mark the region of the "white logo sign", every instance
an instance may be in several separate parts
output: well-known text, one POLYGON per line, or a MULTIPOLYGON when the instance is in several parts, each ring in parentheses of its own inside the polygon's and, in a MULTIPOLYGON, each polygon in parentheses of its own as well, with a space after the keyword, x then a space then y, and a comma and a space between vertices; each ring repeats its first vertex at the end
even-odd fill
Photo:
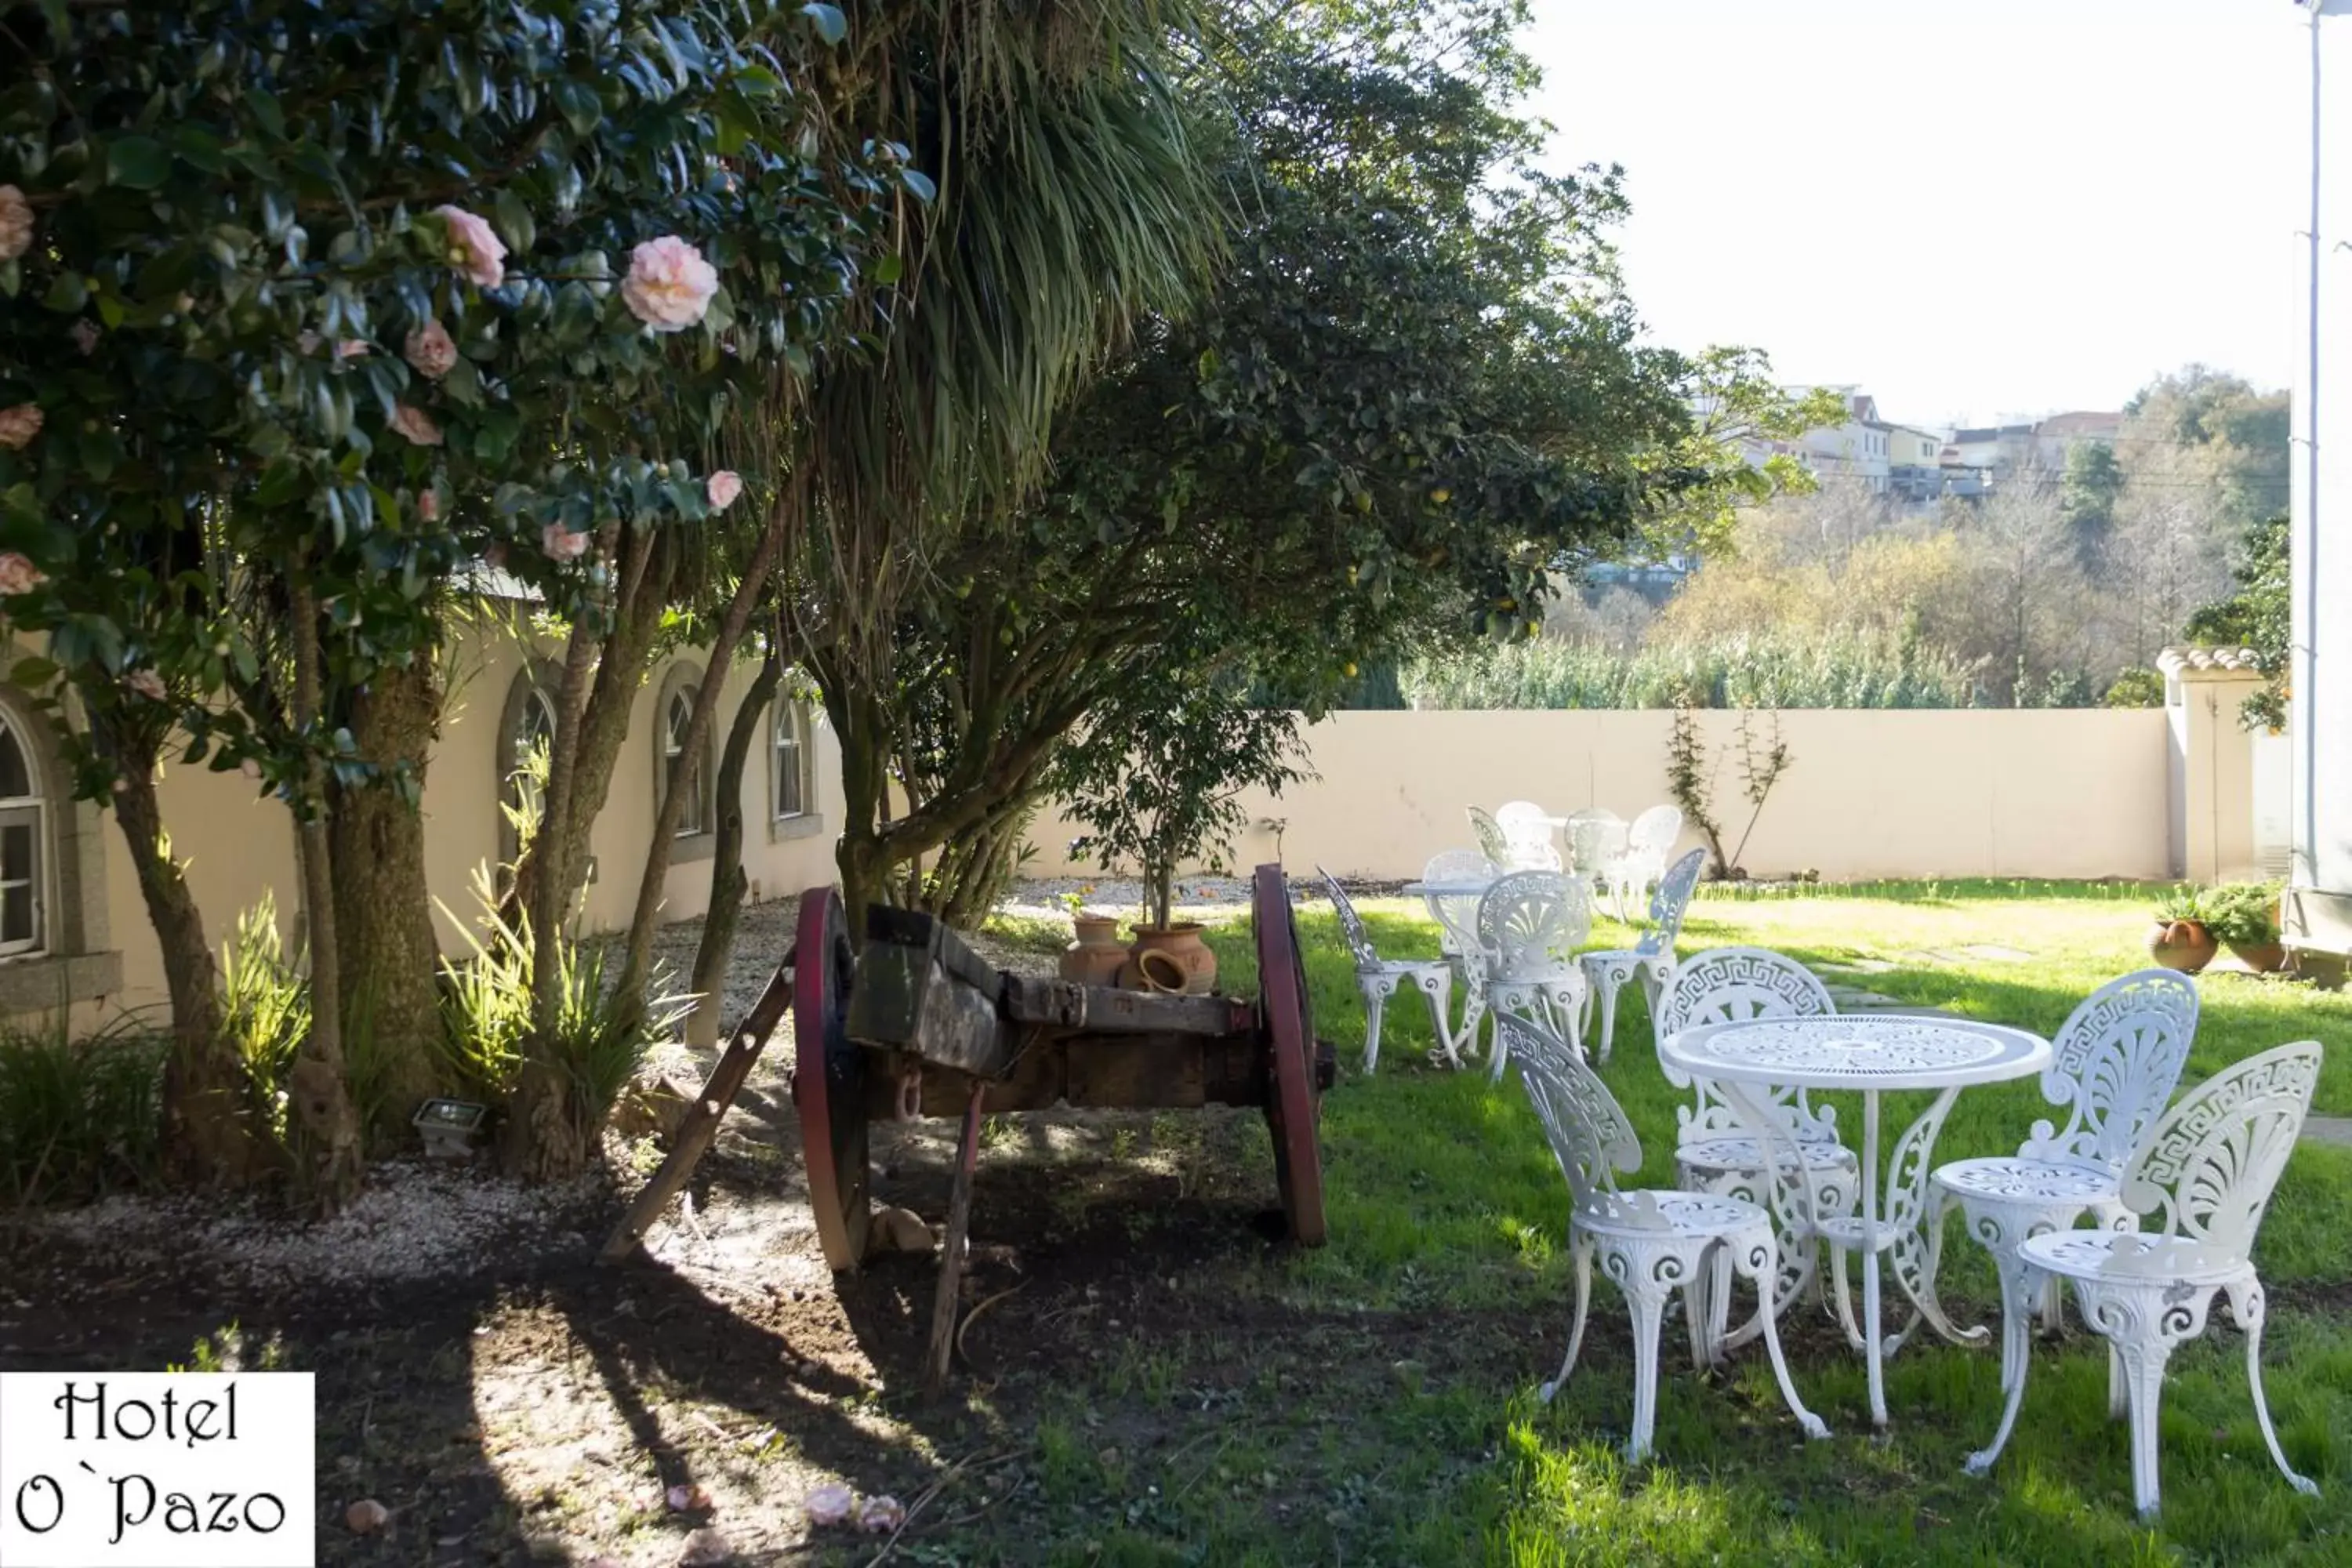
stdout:
POLYGON ((308 1373, 0 1373, 0 1568, 313 1568, 317 1561, 314 1374, 308 1373))

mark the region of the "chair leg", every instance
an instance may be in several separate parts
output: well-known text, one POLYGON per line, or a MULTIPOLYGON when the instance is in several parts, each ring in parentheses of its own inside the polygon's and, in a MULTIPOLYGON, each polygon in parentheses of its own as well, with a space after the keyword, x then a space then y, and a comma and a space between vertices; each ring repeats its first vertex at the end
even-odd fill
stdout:
POLYGON ((2160 1395, 2171 1347, 2153 1331, 2145 1338, 2120 1345, 2129 1405, 2129 1425, 2136 1507, 2143 1521, 2153 1519, 2159 1507, 2160 1395))
POLYGON ((2257 1419, 2272 1458, 2284 1478, 2296 1490, 2309 1496, 2319 1495, 2315 1482, 2295 1471, 2288 1462, 2277 1436, 2268 1407, 2260 1368, 2260 1350, 2265 1313, 2263 1297, 2259 1284, 2249 1281, 2228 1290, 2233 1316, 2246 1333, 2247 1374, 2257 1419))
POLYGON ((1789 1406, 1810 1438, 1825 1439, 1832 1435, 1824 1421, 1804 1405, 1795 1389, 1778 1335, 1774 1299, 1779 1275, 1778 1245, 1769 1236, 1763 1246, 1749 1255, 1761 1261, 1754 1275, 1762 1334, 1777 1382, 1789 1406))
POLYGON ((1368 976, 1360 987, 1366 1014, 1366 1047, 1363 1070, 1366 1076, 1370 1076, 1376 1071, 1382 1018, 1389 986, 1381 981, 1368 976))
POLYGON ((1837 1312, 1852 1346, 1857 1351, 1866 1351, 1867 1342, 1855 1312, 1848 1271, 1848 1249, 1833 1243, 1829 1245, 1833 1260, 1834 1301, 1837 1312))
POLYGON ((1659 1366, 1660 1343, 1666 1290, 1645 1281, 1629 1286, 1625 1294, 1632 1316, 1634 1355, 1635 1402, 1632 1431, 1624 1452, 1628 1463, 1640 1463, 1650 1455, 1653 1440, 1659 1366))
MULTIPOLYGON (((2007 1396, 2002 1415, 1991 1443, 1985 1448, 1970 1454, 1964 1468, 1969 1475, 1982 1475, 1988 1472, 2002 1452, 2012 1432, 2021 1404, 2031 1362, 2021 1356, 2013 1381, 2007 1382, 2005 1390, 2007 1396)), ((2020 1258, 2014 1276, 2005 1271, 2003 1277, 2004 1300, 2003 1315, 2006 1351, 2008 1326, 2013 1320, 2022 1326, 2039 1289, 2038 1271, 2020 1258)))
POLYGON ((1610 1058, 1612 1047, 1614 1017, 1619 984, 1612 974, 1593 980, 1591 998, 1597 1005, 1599 1013, 1599 1058, 1605 1064, 1610 1058))
POLYGON ((2037 1286, 2029 1284, 2025 1275, 2037 1272, 2025 1263, 2012 1245, 1990 1247, 2000 1280, 2001 1306, 2001 1386, 2004 1391, 2023 1375, 2023 1367, 2030 1352, 2031 1327, 2037 1299, 2047 1300, 2046 1292, 2056 1287, 2055 1276, 2044 1276, 2037 1286))
POLYGON ((1539 1398, 1546 1403, 1550 1402, 1564 1386, 1577 1361, 1585 1327, 1591 1293, 1592 1246, 1590 1237, 1580 1235, 1575 1238, 1572 1247, 1575 1279, 1575 1293, 1571 1332, 1565 1357, 1556 1378, 1539 1388, 1539 1398))
POLYGON ((2128 1392, 2126 1385, 2122 1358, 2119 1352, 2111 1342, 2108 1346, 2108 1387, 2109 1420, 2120 1421, 2127 1417, 2129 1407, 2128 1392))
POLYGON ((1425 972, 1414 982, 1423 994, 1431 1015, 1435 1048, 1450 1065, 1459 1066, 1450 1026, 1451 973, 1443 969, 1433 972, 1425 972))

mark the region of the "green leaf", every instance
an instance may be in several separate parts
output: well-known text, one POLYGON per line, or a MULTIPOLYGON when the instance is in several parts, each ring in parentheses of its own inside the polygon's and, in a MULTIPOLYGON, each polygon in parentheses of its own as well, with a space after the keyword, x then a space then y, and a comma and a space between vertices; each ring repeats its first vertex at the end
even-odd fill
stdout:
POLYGON ((511 251, 519 255, 531 249, 536 236, 535 224, 530 206, 512 187, 501 187, 494 199, 494 214, 497 225, 511 251))
POLYGON ((37 689, 48 684, 58 674, 59 666, 47 658, 30 657, 17 661, 10 670, 8 679, 12 683, 28 689, 37 689))
POLYGON ((876 281, 885 286, 896 285, 903 274, 903 258, 896 251, 883 254, 876 263, 872 270, 876 281))
POLYGON ((42 301, 47 309, 63 313, 78 312, 87 301, 88 293, 83 278, 77 271, 61 271, 53 280, 42 301))
POLYGON ((919 200, 929 204, 937 198, 937 187, 929 176, 912 168, 905 168, 899 172, 900 182, 907 190, 919 200))
POLYGON ((109 183, 133 189, 151 190, 161 186, 169 176, 173 156, 162 144, 148 137, 133 135, 118 138, 108 144, 106 162, 109 183))
POLYGON ((596 90, 587 83, 571 78, 556 82, 551 94, 559 110, 575 134, 584 137, 593 131, 603 118, 603 107, 596 90))
POLYGON ((802 14, 809 19, 817 34, 827 45, 837 46, 845 42, 848 29, 846 18, 840 7, 815 0, 802 6, 802 14))

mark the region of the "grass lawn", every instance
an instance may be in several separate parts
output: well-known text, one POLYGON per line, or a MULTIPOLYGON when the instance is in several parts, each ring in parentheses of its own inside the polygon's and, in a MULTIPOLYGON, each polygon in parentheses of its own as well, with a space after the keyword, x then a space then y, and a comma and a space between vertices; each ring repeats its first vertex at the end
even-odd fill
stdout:
MULTIPOLYGON (((1739 1353, 1726 1381, 1701 1380, 1666 1339, 1654 1460, 1631 1470, 1616 1456, 1632 1413, 1630 1354, 1622 1302, 1601 1282, 1579 1371, 1551 1408, 1532 1398, 1562 1353, 1569 1316, 1565 1187, 1516 1080, 1430 1069, 1428 1017, 1411 997, 1391 1002, 1378 1076, 1360 1076, 1362 1017, 1334 920, 1313 907, 1300 911, 1318 1032, 1339 1046, 1342 1079, 1323 1103, 1330 1245, 1211 1257, 1171 1290, 1256 1307, 1297 1331, 1245 1345, 1213 1333, 1120 1341, 1091 1384, 1059 1389, 1035 1424, 1043 1496, 1016 1544, 997 1531, 928 1542, 946 1561, 1269 1563, 2348 1563, 2352 1552, 2352 1149, 2305 1145, 2281 1183, 2257 1250, 2273 1306, 2263 1352, 2273 1412, 2291 1460, 2323 1487, 2317 1500, 2290 1491, 2264 1453, 2244 1386, 2242 1338, 2221 1328, 2176 1354, 2164 1404, 2163 1521, 2147 1531, 2132 1515, 2126 1429, 2105 1421, 2104 1349, 2084 1330, 2036 1348, 2020 1428, 1991 1478, 1966 1478, 1962 1460, 1990 1436, 2000 1409, 1996 1352, 1916 1340, 1888 1363, 1889 1436, 1871 1436, 1862 1360, 1817 1310, 1783 1324, 1800 1391, 1836 1436, 1808 1445, 1779 1400, 1759 1346, 1739 1353), (1118 1445, 1103 1434, 1140 1427, 1149 1440, 1118 1445)), ((2098 984, 2146 963, 2143 889, 2008 884, 1899 885, 1785 897, 1709 893, 1690 912, 1682 950, 1745 942, 1785 952, 1844 984, 2047 1034, 2098 984)), ((2352 1116, 2352 996, 2236 974, 2208 973, 2199 1039, 2183 1085, 2273 1044, 2317 1037, 2331 1052, 2315 1110, 2352 1116)), ((1607 1078, 1643 1136, 1646 1183, 1671 1182, 1675 1094, 1659 1073, 1638 989, 1627 991, 1607 1078)), ((2042 1106, 2030 1082, 1965 1090, 1937 1148, 1939 1160, 2013 1149, 2042 1106)), ((1953 1226, 1942 1294, 1957 1321, 1990 1320, 1991 1268, 1953 1226)), ((1435 935, 1415 900, 1362 906, 1384 953, 1436 953, 1435 935)), ((1214 931, 1226 990, 1254 989, 1247 928, 1214 931)), ((1222 1142, 1243 1163, 1269 1162, 1245 1125, 1222 1142)), ((1927 1097, 1889 1097, 1888 1145, 1927 1097)))

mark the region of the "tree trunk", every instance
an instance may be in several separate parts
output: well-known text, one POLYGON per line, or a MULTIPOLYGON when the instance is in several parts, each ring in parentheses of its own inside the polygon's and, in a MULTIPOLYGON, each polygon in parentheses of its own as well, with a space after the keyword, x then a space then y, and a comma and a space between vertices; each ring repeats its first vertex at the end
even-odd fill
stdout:
MULTIPOLYGON (((340 1208, 357 1192, 363 1172, 361 1128, 348 1092, 341 1026, 340 951, 336 938, 333 884, 321 767, 314 755, 307 763, 304 798, 296 801, 299 852, 307 918, 312 1025, 289 1077, 289 1126, 295 1190, 328 1213, 340 1208)), ((321 693, 320 634, 314 592, 306 578, 298 576, 290 587, 295 671, 292 719, 294 731, 307 742, 316 739, 321 693)))
POLYGON ((774 508, 707 653, 704 678, 698 688, 678 754, 671 765, 647 847, 635 904, 626 938, 621 974, 614 992, 614 1006, 628 1009, 641 1008, 655 929, 684 803, 684 790, 710 729, 729 668, 766 584, 782 542, 786 512, 774 508))
POLYGON ((524 847, 514 880, 510 908, 540 929, 560 930, 586 879, 590 837, 628 731, 631 713, 667 602, 675 552, 657 531, 624 563, 623 584, 602 637, 579 626, 574 627, 559 693, 543 821, 531 842, 524 847))
POLYGON ((123 734, 105 715, 93 713, 90 731, 96 746, 119 770, 114 808, 161 954, 173 1019, 173 1044, 163 1085, 166 1155, 174 1179, 195 1184, 236 1187, 252 1184, 274 1168, 278 1152, 236 1045, 224 1035, 216 968, 200 910, 178 864, 167 854, 156 777, 160 749, 143 738, 123 734))
POLYGON ((748 880, 741 863, 746 829, 740 806, 743 776, 751 750, 762 731, 761 721, 781 685, 782 663, 772 648, 731 722, 714 783, 718 819, 709 903, 689 982, 698 999, 687 1025, 688 1044, 702 1050, 715 1047, 723 1020, 725 982, 748 880))
MULTIPOLYGON (((380 1151, 405 1141, 416 1104, 435 1093, 440 1079, 441 1026, 436 977, 439 954, 425 875, 423 816, 410 795, 388 778, 352 788, 331 786, 328 825, 340 979, 345 994, 344 1046, 353 1093, 365 1118, 370 1148, 380 1151)), ((403 768, 415 791, 422 792, 432 743, 437 737, 442 689, 431 659, 422 656, 406 668, 383 670, 352 706, 351 726, 360 755, 386 769, 403 768)))

